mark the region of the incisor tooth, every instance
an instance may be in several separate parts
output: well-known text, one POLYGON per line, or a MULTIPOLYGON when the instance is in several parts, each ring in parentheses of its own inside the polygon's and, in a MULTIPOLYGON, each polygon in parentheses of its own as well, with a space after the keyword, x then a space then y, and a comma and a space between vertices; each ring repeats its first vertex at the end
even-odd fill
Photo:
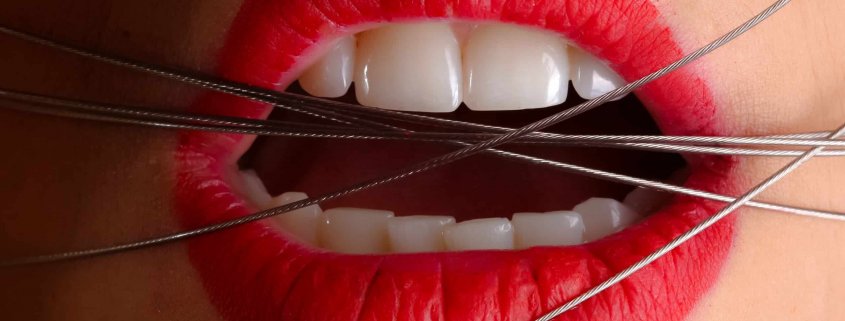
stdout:
POLYGON ((462 98, 461 59, 459 44, 449 24, 445 23, 418 23, 389 25, 361 33, 358 37, 358 49, 356 55, 355 88, 358 101, 363 105, 395 110, 431 112, 452 112, 459 106, 462 98))
MULTIPOLYGON (((271 217, 276 222, 286 231, 305 243, 316 246, 319 245, 318 236, 318 229, 322 216, 322 209, 316 204, 271 217)), ((277 207, 309 198, 305 193, 297 192, 287 192, 271 199, 267 208, 277 207)))
POLYGON ((605 198, 591 198, 576 206, 573 210, 581 215, 584 221, 585 227, 585 233, 584 237, 586 241, 593 241, 618 231, 634 223, 639 219, 639 215, 633 210, 629 208, 625 205, 613 199, 605 198))
POLYGON ((550 246, 575 245, 583 243, 583 236, 585 229, 584 223, 580 214, 572 211, 554 211, 545 213, 516 213, 513 215, 512 222, 514 229, 514 241, 516 249, 522 249, 534 246, 550 246))
POLYGON ((352 81, 355 58, 355 39, 352 35, 337 40, 323 56, 303 73, 299 79, 300 85, 305 91, 313 96, 331 98, 340 97, 344 95, 348 90, 352 81))
POLYGON ((323 220, 320 231, 321 244, 327 249, 343 253, 359 254, 374 253, 383 253, 387 251, 389 243, 387 231, 388 220, 395 215, 392 211, 354 208, 335 208, 326 210, 323 214, 323 220))
POLYGON ((444 226, 455 224, 455 218, 448 216, 407 216, 405 217, 397 217, 391 218, 388 224, 388 232, 390 237, 391 251, 399 253, 426 252, 433 252, 442 251, 446 249, 443 236, 444 226))
POLYGON ((471 110, 509 110, 548 107, 556 105, 566 101, 568 89, 569 74, 569 64, 566 44, 557 36, 549 32, 502 24, 488 24, 479 26, 471 32, 464 49, 464 102, 471 110))
POLYGON ((447 226, 444 231, 444 238, 446 243, 447 249, 455 251, 470 250, 497 249, 513 249, 513 227, 507 218, 485 218, 466 221, 447 226))
MULTIPOLYGON (((577 48, 572 47, 570 51, 570 57, 572 72, 572 80, 573 86, 579 96, 585 99, 593 99, 624 85, 626 82, 612 70, 601 61, 577 48)), ((619 100, 625 96, 614 99, 619 100)))

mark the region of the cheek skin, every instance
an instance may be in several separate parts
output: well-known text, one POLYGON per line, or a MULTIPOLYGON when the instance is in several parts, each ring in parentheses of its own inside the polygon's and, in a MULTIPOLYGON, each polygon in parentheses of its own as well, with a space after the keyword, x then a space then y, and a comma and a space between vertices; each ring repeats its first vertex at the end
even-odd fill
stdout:
MULTIPOLYGON (((708 74, 723 108, 721 117, 731 135, 754 135, 837 129, 845 119, 845 95, 840 88, 845 77, 845 24, 837 14, 845 11, 845 2, 831 1, 794 1, 770 19, 737 40, 717 51, 696 66, 708 74)), ((845 295, 845 290, 833 285, 845 282, 841 272, 845 267, 845 255, 834 247, 845 240, 845 223, 836 222, 765 211, 744 209, 740 213, 734 250, 717 285, 700 305, 691 320, 722 320, 727 319, 760 320, 802 319, 825 320, 845 315, 845 306, 838 303, 845 295)), ((717 1, 682 0, 662 5, 671 23, 687 36, 683 40, 690 50, 714 38, 771 4, 771 0, 717 1)), ((839 182, 845 181, 845 160, 817 158, 766 192, 762 199, 784 204, 838 211, 845 210, 839 182)), ((740 165, 738 183, 746 189, 758 183, 786 164, 788 159, 744 158, 740 165)))
MULTIPOLYGON (((171 131, 71 120, 0 110, 0 205, 0 257, 12 257, 94 247, 168 233, 180 229, 172 219, 173 157, 176 135, 171 131)), ((152 249, 99 258, 1 271, 0 279, 0 320, 154 320, 158 319, 217 320, 216 310, 209 305, 203 288, 180 245, 170 245, 152 249)), ((222 34, 238 5, 237 1, 189 2, 74 1, 40 0, 36 1, 5 1, 0 4, 0 23, 85 47, 145 61, 202 70, 210 70, 222 34)), ((164 106, 188 106, 196 92, 192 89, 155 78, 60 53, 3 36, 0 41, 3 52, 0 62, 0 87, 83 99, 164 106)))

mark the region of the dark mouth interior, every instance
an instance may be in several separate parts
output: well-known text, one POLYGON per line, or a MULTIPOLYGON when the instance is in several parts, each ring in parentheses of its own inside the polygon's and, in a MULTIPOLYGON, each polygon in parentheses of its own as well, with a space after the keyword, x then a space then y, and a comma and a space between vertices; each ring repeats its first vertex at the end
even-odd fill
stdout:
MULTIPOLYGON (((360 192, 322 204, 323 208, 342 207, 359 207, 392 210, 398 215, 452 215, 459 221, 485 217, 509 217, 515 212, 540 212, 569 209, 591 197, 606 197, 622 200, 634 187, 565 172, 540 165, 515 161, 485 153, 392 183, 360 192)), ((456 146, 441 143, 394 141, 345 140, 303 138, 260 137, 240 161, 241 168, 254 168, 272 196, 291 191, 304 192, 312 196, 334 191, 362 181, 395 172, 407 166, 455 150, 456 146)), ((685 160, 676 154, 590 147, 574 147, 554 145, 506 145, 501 149, 647 179, 663 180, 685 166, 685 160)), ((661 134, 652 118, 633 94, 621 100, 609 103, 550 128, 545 131, 566 134, 661 134)), ((520 127, 584 101, 570 88, 568 101, 562 106, 531 110, 486 112, 472 111, 463 106, 453 113, 432 115, 450 119, 509 127, 520 127)), ((315 120, 277 108, 269 119, 308 121, 315 120)), ((337 100, 355 103, 354 90, 350 94, 337 100)), ((295 83, 287 91, 305 93, 295 83)))

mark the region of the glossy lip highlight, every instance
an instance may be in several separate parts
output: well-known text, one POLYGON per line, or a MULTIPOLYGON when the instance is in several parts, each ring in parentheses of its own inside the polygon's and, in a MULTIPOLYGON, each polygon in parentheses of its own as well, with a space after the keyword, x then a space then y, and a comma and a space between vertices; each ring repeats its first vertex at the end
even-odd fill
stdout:
MULTIPOLYGON (((677 202, 640 224, 608 238, 582 246, 537 248, 520 251, 485 251, 404 255, 358 256, 318 252, 291 241, 265 223, 253 223, 189 241, 189 255, 216 307, 229 320, 379 320, 392 319, 415 320, 529 320, 565 302, 654 250, 714 211, 715 204, 691 198, 680 198, 677 202)), ((683 52, 672 39, 671 31, 659 22, 659 12, 648 1, 626 0, 476 2, 457 0, 360 1, 246 0, 235 21, 221 56, 218 73, 226 78, 272 89, 291 82, 299 67, 319 42, 369 24, 441 18, 491 20, 531 25, 558 32, 588 51, 611 62, 611 66, 625 78, 634 79, 682 57, 683 52)), ((734 220, 730 217, 635 275, 586 303, 560 319, 610 320, 616 318, 682 320, 716 279, 733 240, 734 220)), ((244 136, 183 132, 177 152, 178 178, 176 201, 181 222, 187 228, 242 216, 255 211, 230 188, 226 175, 234 173, 236 160, 253 139, 244 136)), ((641 89, 638 94, 667 134, 715 134, 715 105, 705 81, 685 67, 641 89)), ((199 111, 249 117, 265 117, 270 107, 213 92, 197 100, 199 111)), ((724 173, 733 167, 731 159, 707 158, 708 162, 694 162, 690 186, 718 192, 729 192, 724 173)))

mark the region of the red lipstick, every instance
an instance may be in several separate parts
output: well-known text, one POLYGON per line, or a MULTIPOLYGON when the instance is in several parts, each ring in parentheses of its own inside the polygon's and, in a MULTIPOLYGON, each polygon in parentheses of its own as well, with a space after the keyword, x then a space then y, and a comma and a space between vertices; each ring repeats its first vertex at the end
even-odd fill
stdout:
MULTIPOLYGON (((188 241, 190 259, 202 278, 210 298, 224 317, 231 320, 530 320, 562 304, 658 248, 717 209, 714 204, 691 198, 679 198, 675 203, 625 231, 583 246, 534 248, 520 251, 485 251, 390 255, 349 255, 321 252, 299 245, 263 223, 253 223, 188 241)), ((672 31, 662 24, 658 10, 646 0, 529 1, 421 0, 246 0, 230 29, 229 37, 219 56, 218 74, 228 79, 271 89, 290 83, 310 51, 325 40, 372 24, 427 19, 490 20, 538 27, 557 32, 590 53, 610 62, 613 69, 631 81, 682 57, 684 52, 673 39, 672 31)), ((629 278, 560 318, 568 320, 683 320, 716 279, 732 244, 734 220, 730 217, 629 278)), ((177 153, 178 175, 176 202, 181 221, 186 229, 241 216, 254 212, 230 187, 225 176, 234 166, 240 151, 252 138, 236 135, 182 132, 177 153)), ((717 134, 716 106, 705 80, 686 67, 641 88, 638 95, 667 134, 717 134)), ((258 118, 267 116, 271 107, 214 93, 199 98, 194 111, 258 118)), ((725 174, 734 164, 728 159, 712 158, 715 167, 695 168, 687 185, 726 194, 725 174)))

